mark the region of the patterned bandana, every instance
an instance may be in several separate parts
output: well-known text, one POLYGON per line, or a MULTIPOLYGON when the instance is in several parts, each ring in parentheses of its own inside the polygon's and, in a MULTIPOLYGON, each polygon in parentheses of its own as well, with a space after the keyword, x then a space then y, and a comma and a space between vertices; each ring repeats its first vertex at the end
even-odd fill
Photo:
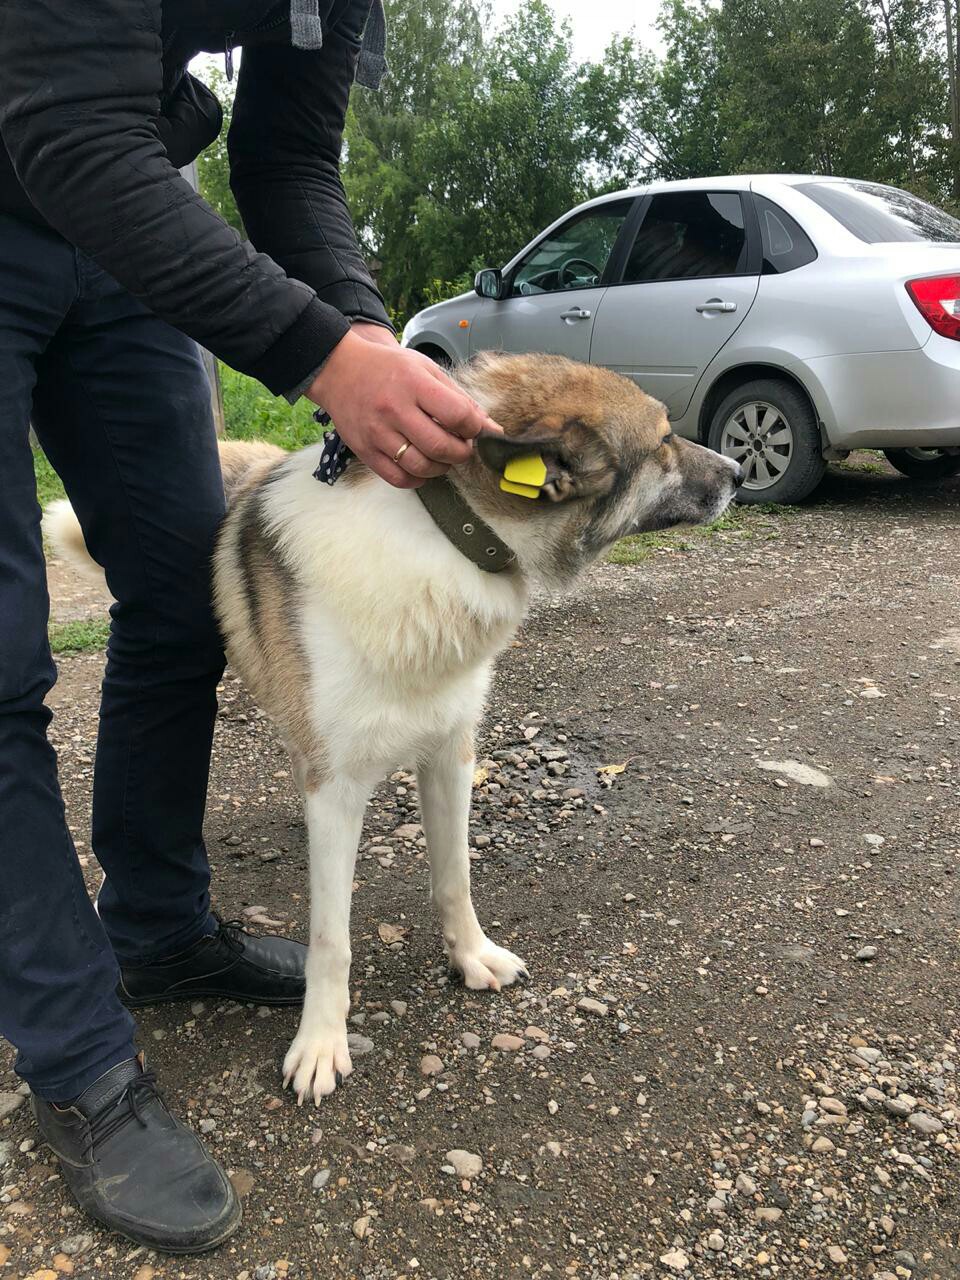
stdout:
MULTIPOLYGON (((319 463, 313 474, 316 479, 328 485, 333 485, 342 474, 354 456, 352 451, 342 440, 334 429, 326 433, 319 463)), ((315 421, 322 426, 328 426, 331 420, 328 414, 318 409, 313 416, 315 421)))

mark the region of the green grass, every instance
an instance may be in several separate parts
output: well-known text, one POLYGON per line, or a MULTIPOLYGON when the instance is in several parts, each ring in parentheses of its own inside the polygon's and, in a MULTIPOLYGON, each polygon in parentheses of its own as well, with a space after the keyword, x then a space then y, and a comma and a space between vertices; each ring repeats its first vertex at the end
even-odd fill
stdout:
POLYGON ((51 649, 54 654, 72 654, 99 651, 105 648, 109 631, 109 620, 104 619, 82 620, 50 624, 48 632, 51 649))
POLYGON ((732 506, 717 520, 707 525, 681 528, 677 530, 633 535, 623 539, 614 546, 607 558, 608 562, 619 565, 636 565, 644 563, 656 550, 691 551, 697 543, 705 538, 727 535, 748 540, 759 538, 768 540, 779 536, 776 527, 761 517, 773 515, 788 518, 796 514, 796 509, 772 503, 766 503, 753 506, 732 506))
POLYGON ((289 450, 299 449, 315 441, 320 434, 320 429, 312 417, 314 406, 304 398, 291 407, 285 399, 275 397, 257 382, 221 364, 220 370, 227 438, 243 440, 264 440, 289 450))
POLYGON ((65 496, 61 481, 41 450, 38 448, 34 450, 34 466, 36 479, 38 499, 41 506, 45 508, 51 501, 65 496))

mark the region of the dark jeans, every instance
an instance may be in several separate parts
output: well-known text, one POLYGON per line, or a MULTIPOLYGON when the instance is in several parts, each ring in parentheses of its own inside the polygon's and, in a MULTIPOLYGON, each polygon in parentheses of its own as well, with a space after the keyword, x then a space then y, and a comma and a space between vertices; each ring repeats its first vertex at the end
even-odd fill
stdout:
POLYGON ((209 869, 201 831, 222 650, 210 607, 209 557, 224 503, 207 383, 195 344, 161 321, 56 234, 0 216, 0 1033, 19 1050, 16 1068, 38 1095, 56 1100, 74 1096, 115 1063, 132 1054, 133 1020, 116 998, 117 961, 148 960, 185 948, 209 929, 209 869), (65 818, 44 699, 57 677, 47 641, 48 600, 29 432, 31 418, 45 452, 61 478, 115 598, 102 694, 93 794, 92 847, 106 875, 95 911, 87 895, 65 818))

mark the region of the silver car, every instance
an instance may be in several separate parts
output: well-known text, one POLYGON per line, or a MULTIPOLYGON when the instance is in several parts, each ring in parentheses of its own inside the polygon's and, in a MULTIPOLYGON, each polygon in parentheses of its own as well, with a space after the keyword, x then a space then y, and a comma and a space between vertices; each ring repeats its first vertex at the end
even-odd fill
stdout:
POLYGON ((503 268, 479 271, 475 291, 429 307, 407 323, 402 341, 442 362, 460 362, 479 350, 546 351, 609 367, 630 377, 666 406, 677 434, 702 441, 742 463, 745 474, 740 501, 798 502, 816 488, 828 462, 859 448, 882 449, 897 469, 914 478, 941 479, 960 472, 960 221, 902 190, 867 182, 810 176, 756 175, 657 183, 586 202, 553 224, 503 268))

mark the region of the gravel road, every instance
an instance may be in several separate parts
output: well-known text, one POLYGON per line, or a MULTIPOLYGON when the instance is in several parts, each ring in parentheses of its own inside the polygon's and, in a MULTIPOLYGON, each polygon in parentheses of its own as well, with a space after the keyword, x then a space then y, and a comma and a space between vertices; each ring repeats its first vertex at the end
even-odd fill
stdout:
MULTIPOLYGON (((278 1073, 296 1015, 206 1001, 142 1013, 141 1040, 172 1104, 205 1136, 245 1198, 245 1224, 229 1244, 208 1258, 167 1260, 94 1228, 69 1204, 49 1153, 38 1147, 8 1051, 0 1051, 0 1277, 255 1280, 550 1277, 629 1280, 647 1276, 955 1280, 960 1276, 960 840, 957 831, 960 564, 956 552, 960 481, 923 493, 871 463, 834 469, 818 499, 798 512, 749 512, 718 533, 671 535, 638 565, 600 565, 573 598, 541 601, 499 669, 481 738, 472 832, 477 909, 493 937, 528 960, 531 982, 490 997, 466 991, 448 976, 432 914, 414 778, 398 771, 370 805, 357 872, 353 928, 353 1077, 323 1107, 298 1109, 278 1073)), ((224 684, 207 831, 219 909, 259 927, 306 935, 305 838, 286 759, 268 726, 229 674, 224 684)), ((87 837, 99 654, 66 658, 52 699, 70 821, 93 887, 98 877, 87 837)), ((87 606, 60 568, 57 588, 72 616, 87 606)))

